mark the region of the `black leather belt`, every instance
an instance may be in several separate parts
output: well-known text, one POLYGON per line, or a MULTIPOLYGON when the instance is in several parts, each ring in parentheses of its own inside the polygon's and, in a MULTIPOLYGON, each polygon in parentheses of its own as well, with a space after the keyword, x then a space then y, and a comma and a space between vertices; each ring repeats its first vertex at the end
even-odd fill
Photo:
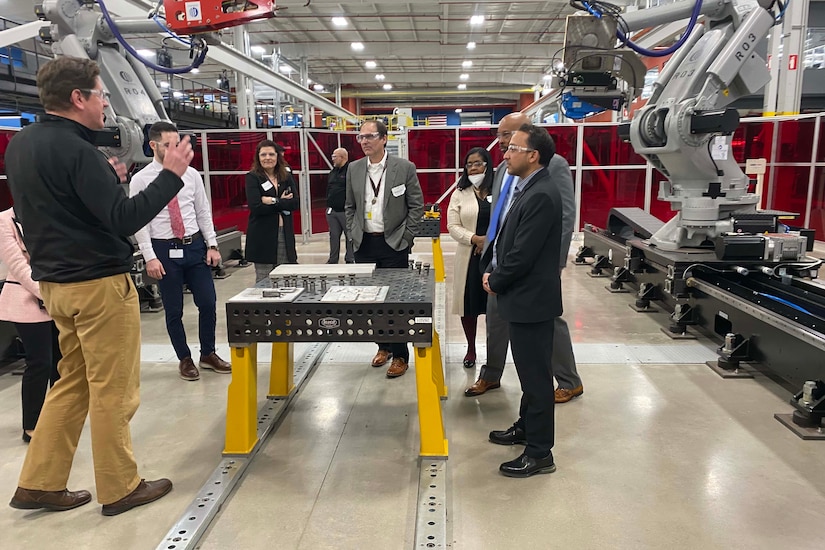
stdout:
POLYGON ((161 242, 187 245, 192 244, 192 243, 202 239, 202 235, 200 231, 199 231, 190 236, 185 236, 181 239, 182 238, 160 239, 152 239, 161 242))
POLYGON ((383 237, 385 233, 381 232, 368 232, 364 234, 377 237, 379 236, 383 237))

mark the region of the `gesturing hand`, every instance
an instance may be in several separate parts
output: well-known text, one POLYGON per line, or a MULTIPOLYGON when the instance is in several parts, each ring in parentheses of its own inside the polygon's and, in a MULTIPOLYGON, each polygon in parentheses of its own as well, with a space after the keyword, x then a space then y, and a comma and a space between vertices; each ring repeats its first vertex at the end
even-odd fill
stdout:
POLYGON ((194 155, 190 141, 190 138, 187 134, 176 147, 167 147, 163 162, 163 168, 171 171, 180 177, 183 177, 194 155))

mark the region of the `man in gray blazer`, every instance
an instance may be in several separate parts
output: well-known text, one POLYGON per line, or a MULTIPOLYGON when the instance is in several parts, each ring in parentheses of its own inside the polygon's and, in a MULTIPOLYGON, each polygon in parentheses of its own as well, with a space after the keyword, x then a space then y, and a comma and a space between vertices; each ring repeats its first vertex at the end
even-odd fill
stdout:
MULTIPOLYGON (((500 380, 503 373, 509 343, 508 332, 508 324, 499 316, 496 296, 488 296, 486 317, 487 337, 487 363, 481 367, 478 379, 474 384, 465 390, 465 396, 474 397, 500 387, 500 380)), ((561 316, 554 319, 554 341, 552 361, 554 375, 558 384, 555 394, 555 403, 564 403, 583 393, 583 386, 577 371, 568 325, 561 316)), ((558 185, 562 203, 562 225, 560 269, 565 267, 575 222, 576 211, 574 185, 569 165, 564 158, 556 153, 547 167, 551 180, 558 185)), ((529 117, 519 111, 504 116, 500 121, 497 135, 502 153, 506 151, 513 133, 523 125, 530 122, 529 117)), ((496 205, 504 181, 507 176, 506 162, 502 161, 496 171, 492 187, 492 204, 496 205)), ((483 253, 487 251, 490 242, 488 238, 484 245, 483 253)))
MULTIPOLYGON (((346 175, 346 197, 345 208, 347 228, 352 239, 356 263, 375 263, 378 268, 406 268, 415 230, 423 215, 423 193, 416 174, 416 168, 411 162, 387 154, 385 149, 388 134, 386 125, 380 121, 368 121, 362 124, 357 139, 366 157, 351 163, 346 175)), ((392 355, 392 362, 387 371, 387 377, 394 378, 404 375, 408 369, 409 353, 407 342, 390 344, 378 343, 379 349, 372 361, 372 367, 382 367, 392 355)))

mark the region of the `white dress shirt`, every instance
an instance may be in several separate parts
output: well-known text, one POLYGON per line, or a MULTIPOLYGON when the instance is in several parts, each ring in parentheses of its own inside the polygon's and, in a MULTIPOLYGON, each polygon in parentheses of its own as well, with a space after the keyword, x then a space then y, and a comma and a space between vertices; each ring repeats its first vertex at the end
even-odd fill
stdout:
MULTIPOLYGON (((188 167, 182 179, 185 184, 177 196, 185 228, 185 236, 190 236, 200 231, 208 246, 218 246, 209 202, 205 192, 204 183, 199 173, 193 167, 188 167)), ((135 236, 144 258, 147 262, 157 257, 152 247, 151 239, 170 239, 174 238, 168 206, 165 206, 156 217, 140 230, 136 232, 135 236)), ((129 196, 134 196, 149 186, 163 169, 163 165, 155 160, 132 177, 129 188, 129 196)))
POLYGON ((384 229, 383 216, 383 206, 386 183, 386 179, 387 151, 379 163, 373 164, 367 158, 367 176, 365 182, 366 187, 364 212, 367 217, 365 220, 365 231, 369 233, 383 233, 384 229), (375 184, 380 186, 378 194, 376 195, 369 177, 375 184), (373 199, 377 199, 375 204, 372 203, 373 199), (368 216, 371 212, 371 218, 368 216))

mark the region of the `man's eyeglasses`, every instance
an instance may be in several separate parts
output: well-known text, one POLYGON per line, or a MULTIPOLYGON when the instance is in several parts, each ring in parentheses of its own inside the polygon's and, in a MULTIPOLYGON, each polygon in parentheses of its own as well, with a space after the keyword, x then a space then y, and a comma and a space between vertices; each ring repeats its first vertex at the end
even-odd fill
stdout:
POLYGON ((536 150, 530 148, 519 146, 514 144, 510 144, 507 148, 508 153, 509 152, 522 152, 526 153, 533 152, 536 150))
POLYGON ((464 167, 468 169, 473 168, 478 168, 483 167, 487 165, 487 163, 483 161, 475 161, 471 162, 467 162, 464 167))
POLYGON ((370 141, 378 139, 382 136, 379 132, 375 132, 371 133, 358 134, 356 137, 357 142, 360 143, 364 141, 370 141))
POLYGON ((80 91, 96 95, 103 100, 109 102, 111 95, 108 91, 96 89, 81 89, 80 91))

